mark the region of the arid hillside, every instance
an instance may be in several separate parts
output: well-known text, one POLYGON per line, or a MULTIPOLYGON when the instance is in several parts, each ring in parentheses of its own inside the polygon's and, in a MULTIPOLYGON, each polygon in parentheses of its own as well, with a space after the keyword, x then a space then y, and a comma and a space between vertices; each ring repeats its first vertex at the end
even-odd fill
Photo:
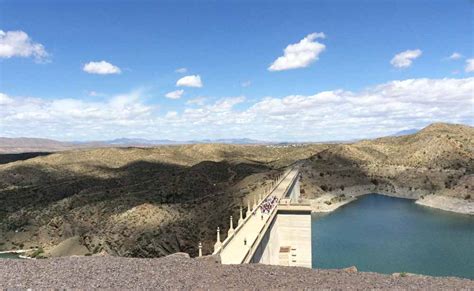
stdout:
POLYGON ((453 196, 469 200, 473 200, 474 178, 474 128, 462 125, 440 124, 433 124, 415 134, 397 137, 388 137, 358 142, 353 144, 335 145, 318 153, 305 161, 303 168, 303 187, 306 197, 312 198, 327 192, 331 192, 348 195, 357 194, 361 192, 375 192, 404 197, 419 198, 424 195, 435 194, 453 196))
MULTIPOLYGON (((434 124, 416 134, 398 137, 389 137, 348 144, 320 144, 285 146, 204 144, 198 145, 166 146, 151 148, 104 148, 63 151, 0 165, 0 250, 28 248, 39 245, 43 250, 42 256, 58 256, 74 254, 88 255, 104 252, 112 255, 142 257, 157 257, 180 251, 196 255, 198 242, 202 240, 205 254, 211 252, 217 225, 225 231, 228 227, 229 216, 238 217, 239 207, 268 184, 269 180, 297 161, 302 170, 302 193, 307 198, 314 198, 327 193, 350 195, 361 192, 376 192, 415 198, 429 194, 453 196, 472 201, 474 165, 474 129, 466 125, 434 124)), ((8 160, 16 160, 9 155, 8 160)))
POLYGON ((153 257, 180 251, 186 251, 195 254, 198 241, 203 240, 205 252, 210 252, 215 238, 215 227, 220 226, 225 230, 230 215, 237 217, 240 205, 246 202, 245 196, 255 193, 286 166, 309 155, 308 151, 317 152, 326 146, 285 147, 277 148, 261 146, 208 145, 188 145, 184 146, 165 146, 154 148, 105 148, 59 152, 26 160, 0 165, 0 249, 25 248, 41 245, 46 255, 79 254, 91 254, 104 251, 110 254, 124 256, 153 257))

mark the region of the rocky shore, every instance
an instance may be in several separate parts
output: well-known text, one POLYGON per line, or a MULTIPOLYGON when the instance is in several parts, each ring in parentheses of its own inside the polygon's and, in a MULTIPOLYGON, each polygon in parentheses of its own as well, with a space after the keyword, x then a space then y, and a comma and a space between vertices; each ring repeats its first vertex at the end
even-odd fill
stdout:
POLYGON ((416 201, 417 204, 425 206, 452 212, 470 215, 474 215, 474 202, 467 201, 462 199, 452 197, 432 195, 429 195, 423 198, 416 201))
POLYGON ((356 200, 360 196, 366 195, 370 193, 377 193, 383 195, 400 198, 415 200, 415 203, 420 205, 461 214, 474 215, 474 203, 473 201, 449 196, 428 194, 427 192, 422 190, 412 191, 408 188, 398 188, 391 191, 384 190, 382 187, 375 187, 372 185, 360 185, 356 186, 348 187, 343 191, 337 190, 314 199, 310 199, 312 211, 316 213, 332 212, 342 206, 356 200))
POLYGON ((311 289, 422 289, 428 290, 441 289, 474 289, 474 281, 466 279, 451 277, 434 277, 406 274, 387 275, 367 272, 358 272, 354 267, 342 270, 323 270, 292 267, 270 266, 257 264, 243 265, 221 265, 214 262, 211 258, 191 259, 185 254, 175 254, 167 257, 156 259, 146 259, 111 257, 74 257, 37 260, 1 260, 0 267, 0 288, 8 288, 61 289, 65 288, 86 289, 96 288, 109 289, 128 289, 132 288, 163 289, 280 289, 290 290, 311 289))

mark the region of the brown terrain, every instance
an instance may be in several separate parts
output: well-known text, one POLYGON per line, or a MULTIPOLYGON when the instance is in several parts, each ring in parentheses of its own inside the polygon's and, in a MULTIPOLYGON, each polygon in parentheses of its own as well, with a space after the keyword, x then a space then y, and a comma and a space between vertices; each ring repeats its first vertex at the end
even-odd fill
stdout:
POLYGON ((243 205, 275 176, 294 163, 302 166, 302 195, 310 199, 329 193, 337 195, 341 199, 356 194, 374 192, 417 199, 430 194, 457 198, 467 203, 474 203, 474 128, 462 125, 434 124, 415 134, 398 137, 388 137, 345 144, 269 145, 237 145, 209 144, 153 147, 149 148, 116 148, 74 149, 32 157, 8 156, 0 167, 0 250, 22 249, 41 247, 33 255, 38 257, 51 256, 110 254, 115 256, 138 257, 159 257, 178 252, 186 252, 196 256, 198 242, 202 240, 205 254, 211 253, 217 225, 226 230, 230 214, 238 218, 239 205, 243 205))
POLYGON ((10 289, 73 289, 88 290, 97 288, 116 290, 128 289, 193 290, 307 290, 322 289, 378 290, 382 289, 399 290, 474 290, 474 281, 452 277, 435 277, 415 275, 403 273, 389 275, 366 272, 358 272, 354 267, 340 270, 322 270, 293 267, 272 266, 259 264, 237 265, 220 265, 206 258, 192 259, 182 254, 175 254, 163 258, 155 259, 147 259, 112 257, 73 257, 31 261, 21 260, 4 260, 0 266, 0 288, 10 289))

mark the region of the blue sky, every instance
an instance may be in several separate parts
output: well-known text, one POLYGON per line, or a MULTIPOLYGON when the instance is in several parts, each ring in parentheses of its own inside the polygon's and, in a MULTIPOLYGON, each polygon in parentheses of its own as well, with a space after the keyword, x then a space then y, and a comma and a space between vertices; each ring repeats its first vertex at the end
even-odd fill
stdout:
POLYGON ((0 1, 0 29, 3 33, 0 45, 0 115, 0 136, 29 136, 71 140, 107 139, 121 137, 189 139, 247 137, 256 139, 314 141, 374 137, 439 121, 473 124, 473 2, 465 0, 445 1, 140 1, 0 1), (177 81, 186 76, 200 77, 201 87, 177 86, 177 81), (296 55, 285 56, 285 47, 295 44, 296 55), (279 57, 283 57, 280 70, 268 70, 279 57), (28 39, 18 40, 18 35, 9 32, 22 32, 28 39), (186 72, 175 71, 186 67, 186 72))

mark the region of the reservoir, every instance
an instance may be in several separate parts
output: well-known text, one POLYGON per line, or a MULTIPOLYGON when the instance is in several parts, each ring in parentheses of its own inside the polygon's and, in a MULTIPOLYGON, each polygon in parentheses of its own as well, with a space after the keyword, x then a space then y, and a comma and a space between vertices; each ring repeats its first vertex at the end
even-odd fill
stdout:
POLYGON ((19 254, 15 253, 4 253, 0 254, 0 259, 19 259, 19 254))
POLYGON ((357 200, 348 204, 329 214, 312 214, 312 262, 313 268, 343 268, 355 265, 359 271, 368 271, 391 274, 397 272, 415 273, 436 276, 454 276, 474 279, 474 217, 433 209, 415 204, 413 200, 403 199, 374 194, 369 194, 361 197, 357 200))

